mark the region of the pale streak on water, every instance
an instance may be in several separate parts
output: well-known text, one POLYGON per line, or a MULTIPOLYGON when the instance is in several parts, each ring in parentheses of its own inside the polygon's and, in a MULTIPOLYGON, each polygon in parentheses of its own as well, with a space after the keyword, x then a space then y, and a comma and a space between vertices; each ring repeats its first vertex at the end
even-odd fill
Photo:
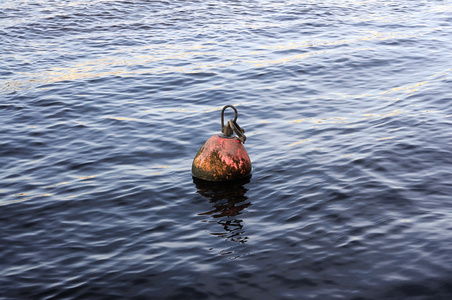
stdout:
POLYGON ((75 1, 3 1, 0 5, 0 126, 0 299, 232 299, 448 299, 452 296, 451 273, 452 207, 451 76, 452 5, 447 1, 223 1, 139 1, 115 0, 75 1), (221 107, 233 103, 239 111, 239 124, 247 130, 247 148, 254 165, 252 180, 227 186, 203 186, 193 182, 190 173, 192 157, 207 138, 219 131, 221 107))

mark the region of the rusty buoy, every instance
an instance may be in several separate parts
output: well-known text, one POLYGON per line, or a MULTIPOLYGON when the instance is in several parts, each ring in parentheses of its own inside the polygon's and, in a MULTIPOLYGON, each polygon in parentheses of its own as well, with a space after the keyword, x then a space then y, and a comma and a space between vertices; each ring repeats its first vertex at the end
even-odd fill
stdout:
POLYGON ((250 174, 252 169, 251 161, 243 144, 246 140, 245 131, 237 123, 238 112, 236 108, 231 105, 226 105, 221 112, 221 133, 214 135, 206 141, 197 153, 193 161, 192 168, 192 173, 194 177, 208 181, 228 181, 242 178, 250 174), (235 112, 235 118, 230 120, 224 126, 224 111, 228 108, 232 108, 235 112), (238 137, 233 134, 236 133, 238 137))

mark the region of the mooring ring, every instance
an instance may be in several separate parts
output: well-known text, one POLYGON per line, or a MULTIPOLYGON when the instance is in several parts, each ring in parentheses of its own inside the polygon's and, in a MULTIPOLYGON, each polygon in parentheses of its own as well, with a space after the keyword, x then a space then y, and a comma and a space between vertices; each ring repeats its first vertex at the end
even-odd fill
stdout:
POLYGON ((235 111, 235 115, 234 122, 236 122, 237 121, 238 113, 236 108, 232 105, 228 105, 224 106, 221 112, 221 131, 223 131, 224 125, 224 111, 228 108, 230 107, 231 108, 235 111))

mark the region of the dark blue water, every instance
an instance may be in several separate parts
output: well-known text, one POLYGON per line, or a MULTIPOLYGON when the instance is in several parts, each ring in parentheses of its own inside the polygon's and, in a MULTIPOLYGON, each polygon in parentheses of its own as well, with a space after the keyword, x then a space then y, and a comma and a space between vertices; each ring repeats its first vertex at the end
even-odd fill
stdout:
POLYGON ((352 1, 221 1, 67 0, 3 0, 0 9, 0 299, 452 299, 452 6, 450 1, 392 1, 374 0, 352 1), (220 131, 220 109, 227 104, 237 105, 239 124, 248 131, 246 147, 254 165, 251 180, 223 186, 196 184, 190 174, 192 159, 205 140, 220 131))

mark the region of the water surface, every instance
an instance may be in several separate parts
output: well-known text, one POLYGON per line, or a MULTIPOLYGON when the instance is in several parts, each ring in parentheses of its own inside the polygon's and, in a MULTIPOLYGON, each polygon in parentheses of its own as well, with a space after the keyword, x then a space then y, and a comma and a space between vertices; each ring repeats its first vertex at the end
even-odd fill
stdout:
POLYGON ((87 1, 7 0, 0 3, 0 167, 0 299, 449 299, 452 295, 452 140, 452 79, 452 7, 449 1, 346 1, 192 1, 94 0, 87 1), (253 163, 253 178, 224 186, 198 184, 190 174, 192 159, 205 140, 220 131, 220 109, 231 103, 239 110, 238 123, 247 130, 246 147, 253 163))

